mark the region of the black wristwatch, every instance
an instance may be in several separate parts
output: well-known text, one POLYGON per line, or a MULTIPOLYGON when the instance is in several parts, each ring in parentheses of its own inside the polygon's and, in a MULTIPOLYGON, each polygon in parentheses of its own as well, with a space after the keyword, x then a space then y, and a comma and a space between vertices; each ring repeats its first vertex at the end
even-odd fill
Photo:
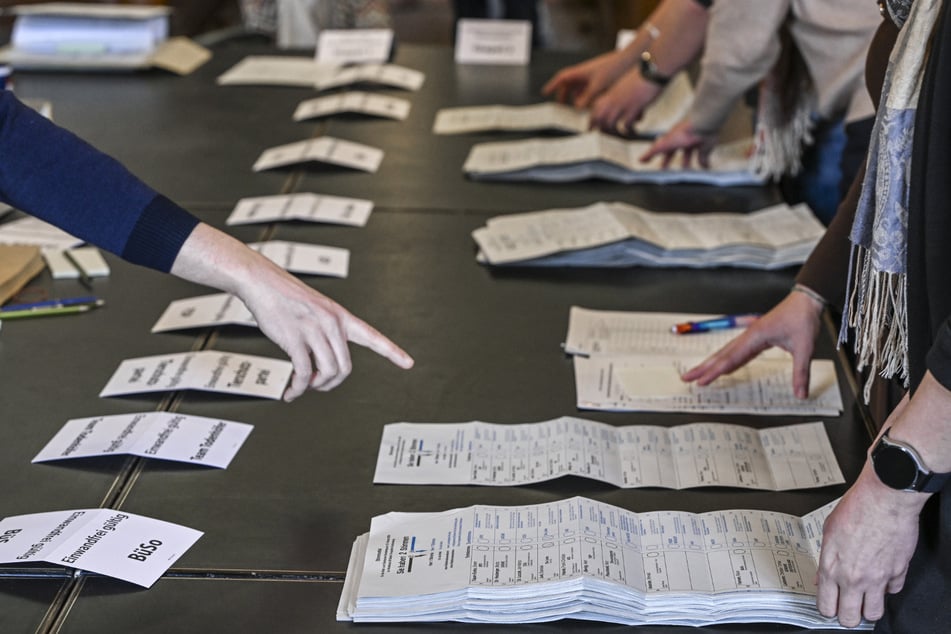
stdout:
POLYGON ((660 73, 654 61, 652 54, 648 51, 641 52, 640 67, 640 73, 643 78, 659 86, 665 86, 670 82, 671 77, 660 73))
POLYGON ((914 448, 908 444, 888 438, 888 429, 886 429, 872 450, 871 458, 875 472, 882 483, 896 490, 933 493, 942 489, 951 477, 951 473, 936 473, 929 470, 924 464, 920 456, 914 448))

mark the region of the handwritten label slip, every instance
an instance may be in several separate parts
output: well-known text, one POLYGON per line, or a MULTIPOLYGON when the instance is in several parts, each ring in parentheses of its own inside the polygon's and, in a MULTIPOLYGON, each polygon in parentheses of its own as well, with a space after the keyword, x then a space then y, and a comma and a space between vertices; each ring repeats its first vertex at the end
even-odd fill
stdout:
POLYGON ((301 102, 298 106, 293 116, 293 121, 301 121, 343 113, 355 113, 400 120, 406 120, 410 110, 410 102, 400 98, 357 91, 351 91, 312 99, 301 102))
POLYGON ((199 351, 128 359, 123 361, 100 393, 100 397, 190 389, 280 400, 294 368, 289 361, 250 355, 205 350, 199 351))
POLYGON ((446 424, 393 423, 385 425, 374 479, 374 483, 514 486, 541 482, 567 475, 584 476, 624 488, 653 487, 680 489, 704 486, 722 486, 772 490, 786 490, 819 487, 845 482, 822 423, 817 422, 758 430, 740 425, 713 423, 696 423, 669 428, 643 425, 617 427, 580 418, 565 417, 538 423, 500 425, 481 422, 446 424))
POLYGON ((252 430, 252 425, 203 417, 165 412, 151 412, 102 416, 69 420, 50 442, 32 459, 33 463, 67 459, 123 454, 202 465, 224 469, 228 466, 252 430))
MULTIPOLYGON (((438 110, 432 132, 444 135, 499 131, 533 131, 550 130, 578 134, 588 132, 590 113, 586 110, 579 110, 567 105, 551 102, 518 106, 499 105, 447 108, 438 110)), ((667 131, 687 114, 692 103, 694 95, 687 73, 679 73, 647 109, 634 127, 634 133, 646 136, 653 136, 667 131)))
POLYGON ((202 536, 202 532, 179 525, 129 513, 106 509, 84 509, 38 513, 7 517, 0 522, 0 563, 46 562, 96 573, 149 588, 202 536))
POLYGON ((583 409, 622 411, 644 411, 822 416, 838 416, 843 407, 834 364, 832 360, 812 360, 810 375, 809 399, 798 399, 792 394, 792 357, 780 349, 770 349, 742 368, 703 387, 683 382, 680 376, 735 337, 738 331, 734 329, 684 335, 672 334, 673 324, 706 319, 714 315, 595 311, 572 306, 564 351, 575 355, 574 362, 578 408, 583 409))
POLYGON ((670 212, 654 212, 624 203, 596 203, 583 208, 547 210, 494 217, 472 234, 480 249, 477 260, 494 265, 610 267, 631 266, 672 267, 705 267, 728 266, 747 268, 775 269, 803 263, 826 229, 804 204, 791 207, 783 203, 749 213, 715 213, 693 214, 670 212))
POLYGON ((373 202, 368 200, 307 193, 253 197, 241 199, 226 221, 227 226, 267 222, 295 220, 355 226, 365 226, 373 207, 373 202))
POLYGON ((834 502, 802 517, 762 510, 724 510, 699 514, 677 511, 635 512, 577 496, 559 501, 527 506, 475 506, 431 513, 390 513, 373 518, 369 531, 355 540, 337 613, 338 620, 373 622, 459 621, 497 623, 530 623, 572 618, 632 625, 665 624, 704 626, 720 623, 765 622, 816 628, 839 628, 835 620, 821 616, 816 607, 816 578, 824 520, 834 507, 834 502))
POLYGON ((253 165, 253 170, 257 172, 278 167, 314 161, 347 167, 368 172, 376 172, 385 153, 380 149, 327 136, 274 147, 264 151, 253 165))
POLYGON ((763 184, 764 177, 754 173, 749 156, 750 139, 719 145, 711 152, 709 169, 672 167, 665 167, 663 157, 658 156, 647 163, 642 163, 639 158, 650 148, 650 141, 629 141, 596 131, 558 139, 535 139, 507 142, 480 143, 472 147, 463 166, 463 171, 472 178, 482 180, 559 182, 571 182, 595 178, 624 183, 664 184, 673 183, 691 183, 730 186, 763 184))
POLYGON ((385 62, 389 58, 392 47, 394 36, 393 29, 320 29, 317 39, 316 58, 319 62, 344 64, 353 63, 385 62))

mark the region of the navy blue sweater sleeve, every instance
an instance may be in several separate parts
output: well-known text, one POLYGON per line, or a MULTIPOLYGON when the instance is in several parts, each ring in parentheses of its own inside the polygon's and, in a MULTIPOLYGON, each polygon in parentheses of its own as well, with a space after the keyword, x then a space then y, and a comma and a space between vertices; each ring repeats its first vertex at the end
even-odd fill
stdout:
POLYGON ((182 245, 198 222, 196 218, 150 188, 124 168, 119 162, 100 152, 71 133, 53 124, 20 102, 8 91, 0 90, 0 199, 17 208, 57 226, 85 241, 99 246, 131 262, 164 271, 169 270, 182 245))

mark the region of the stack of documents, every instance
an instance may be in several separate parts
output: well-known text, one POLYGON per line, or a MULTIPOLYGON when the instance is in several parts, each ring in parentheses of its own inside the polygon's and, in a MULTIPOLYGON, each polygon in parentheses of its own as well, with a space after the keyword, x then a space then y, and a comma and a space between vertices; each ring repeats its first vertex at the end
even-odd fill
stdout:
POLYGON ((496 623, 546 622, 567 618, 634 625, 663 624, 698 626, 726 623, 768 622, 815 628, 836 628, 837 623, 820 615, 815 606, 815 579, 824 521, 835 503, 801 517, 768 511, 730 510, 696 514, 676 511, 634 512, 577 496, 563 501, 520 507, 475 506, 436 513, 391 513, 373 518, 369 533, 356 538, 336 618, 360 622, 453 621, 496 623))
POLYGON ((751 213, 719 213, 691 214, 649 211, 623 203, 597 203, 583 208, 550 210, 501 216, 490 219, 486 226, 473 232, 473 237, 480 247, 479 260, 494 265, 617 267, 632 266, 675 267, 706 267, 727 266, 764 269, 773 269, 797 265, 805 261, 824 231, 824 227, 804 204, 792 207, 780 204, 751 213))
POLYGON ((693 183, 730 186, 763 184, 765 177, 753 172, 750 159, 751 140, 742 140, 717 146, 710 155, 710 169, 696 168, 663 167, 663 157, 659 156, 644 164, 639 158, 652 146, 650 141, 628 141, 598 132, 582 134, 560 139, 532 139, 521 141, 477 144, 471 149, 462 169, 471 178, 483 180, 567 182, 596 178, 625 183, 693 183))
POLYGON ((211 57, 207 50, 184 38, 168 39, 170 7, 156 6, 92 5, 85 3, 54 2, 42 4, 22 5, 15 8, 16 18, 11 39, 11 47, 4 52, 3 59, 19 68, 87 68, 132 69, 156 66, 181 74, 189 73, 211 57))
MULTIPOLYGON (((486 106, 449 108, 438 110, 433 130, 437 134, 457 134, 496 131, 528 131, 551 130, 578 134, 588 132, 590 113, 586 110, 578 110, 566 105, 550 102, 538 104, 521 106, 490 105, 486 106)), ((664 133, 685 116, 693 100, 693 89, 685 73, 680 73, 643 114, 634 127, 634 133, 644 136, 652 136, 664 133)))
POLYGON ((733 373, 722 377, 705 387, 683 382, 680 377, 685 371, 698 364, 739 333, 734 329, 682 335, 670 332, 674 324, 705 319, 709 315, 596 311, 572 306, 565 346, 566 353, 573 354, 578 408, 583 409, 623 411, 645 411, 777 415, 838 416, 843 407, 834 364, 832 360, 812 360, 810 372, 809 399, 800 399, 793 396, 791 356, 773 347, 733 373))

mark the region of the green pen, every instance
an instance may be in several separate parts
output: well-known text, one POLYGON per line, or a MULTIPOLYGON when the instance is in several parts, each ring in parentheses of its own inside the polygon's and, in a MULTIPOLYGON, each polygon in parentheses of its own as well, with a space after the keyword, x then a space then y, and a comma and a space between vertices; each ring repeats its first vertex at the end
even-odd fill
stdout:
POLYGON ((90 304, 55 306, 57 307, 4 311, 0 316, 2 320, 62 315, 86 312, 96 307, 104 305, 104 300, 99 300, 90 304))

